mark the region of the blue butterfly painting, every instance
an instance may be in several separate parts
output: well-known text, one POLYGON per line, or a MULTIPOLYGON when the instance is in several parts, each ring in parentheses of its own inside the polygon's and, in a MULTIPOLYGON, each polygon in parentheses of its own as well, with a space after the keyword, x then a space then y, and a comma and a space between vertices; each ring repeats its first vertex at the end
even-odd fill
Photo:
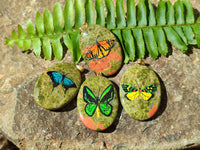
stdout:
POLYGON ((65 95, 67 90, 69 88, 74 88, 72 87, 76 88, 76 86, 74 82, 68 78, 67 79, 66 75, 59 73, 55 71, 48 71, 47 73, 51 79, 52 80, 53 86, 52 91, 53 91, 55 87, 56 87, 62 83, 62 86, 65 90, 65 95))

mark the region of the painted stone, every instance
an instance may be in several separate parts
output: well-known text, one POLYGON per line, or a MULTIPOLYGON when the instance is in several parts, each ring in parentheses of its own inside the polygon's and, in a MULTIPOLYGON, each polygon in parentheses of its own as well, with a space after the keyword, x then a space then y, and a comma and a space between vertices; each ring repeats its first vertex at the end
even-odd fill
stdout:
POLYGON ((119 104, 118 99, 118 95, 116 90, 114 86, 111 81, 110 81, 104 77, 100 76, 96 76, 88 78, 83 84, 82 84, 78 94, 77 101, 77 107, 79 116, 81 120, 85 126, 92 130, 99 131, 101 131, 107 129, 114 121, 117 115, 118 107, 119 104))
POLYGON ((119 43, 116 37, 107 29, 106 28, 99 25, 92 25, 85 29, 81 34, 79 42, 80 47, 81 51, 81 54, 84 60, 90 68, 92 70, 97 74, 104 74, 105 76, 109 76, 113 75, 121 68, 122 64, 122 51, 119 43))
POLYGON ((34 90, 34 98, 37 104, 45 109, 54 110, 61 108, 71 101, 71 100, 75 98, 76 94, 77 94, 81 84, 81 75, 79 71, 74 65, 67 63, 59 63, 54 65, 49 68, 41 75, 36 83, 34 90))
POLYGON ((146 120, 154 116, 157 111, 161 101, 161 89, 159 80, 155 72, 146 66, 142 65, 135 65, 128 69, 127 69, 122 77, 120 84, 120 97, 121 103, 125 111, 133 118, 137 120, 146 120))

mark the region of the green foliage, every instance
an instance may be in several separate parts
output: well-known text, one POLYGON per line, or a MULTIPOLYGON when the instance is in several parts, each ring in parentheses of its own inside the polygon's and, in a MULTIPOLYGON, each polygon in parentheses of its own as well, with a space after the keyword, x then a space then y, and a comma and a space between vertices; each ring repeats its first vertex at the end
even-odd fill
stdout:
POLYGON ((94 5, 92 0, 85 0, 84 5, 82 0, 74 0, 74 4, 71 0, 67 0, 63 11, 59 3, 55 3, 52 14, 48 9, 44 10, 43 16, 37 11, 35 22, 35 27, 29 18, 26 25, 26 33, 20 25, 18 25, 18 35, 15 30, 13 30, 10 37, 5 39, 5 44, 11 46, 15 44, 20 48, 26 50, 30 49, 31 43, 34 54, 38 57, 43 54, 46 60, 52 59, 52 54, 58 60, 62 60, 63 56, 63 48, 62 43, 73 53, 73 61, 77 63, 81 60, 81 54, 79 46, 79 41, 80 33, 79 28, 82 27, 84 23, 88 23, 88 25, 99 24, 107 28, 116 35, 120 42, 124 53, 124 62, 127 63, 136 59, 137 58, 144 58, 148 53, 155 59, 162 55, 167 56, 168 52, 168 47, 167 42, 169 42, 184 53, 187 53, 189 43, 190 44, 195 45, 197 44, 200 49, 200 18, 199 16, 195 22, 195 19, 192 6, 189 0, 178 0, 174 3, 174 7, 170 1, 159 0, 157 9, 155 9, 149 0, 140 0, 137 6, 135 6, 135 0, 127 0, 126 3, 127 12, 125 12, 123 0, 116 0, 116 7, 112 0, 105 0, 105 4, 102 0, 95 0, 94 5), (64 21, 64 27, 63 24, 63 19, 64 21))

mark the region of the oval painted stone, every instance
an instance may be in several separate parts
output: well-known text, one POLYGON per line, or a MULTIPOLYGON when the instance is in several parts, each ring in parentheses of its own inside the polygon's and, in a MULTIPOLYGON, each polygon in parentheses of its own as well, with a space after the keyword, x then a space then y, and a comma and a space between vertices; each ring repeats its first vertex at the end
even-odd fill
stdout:
POLYGON ((71 100, 75 98, 76 94, 77 94, 81 84, 81 75, 79 71, 74 65, 67 63, 59 63, 54 65, 49 68, 41 75, 36 83, 34 90, 34 98, 37 104, 46 109, 53 110, 55 110, 61 108, 71 101, 71 100))
POLYGON ((120 84, 120 97, 121 103, 125 111, 133 118, 137 120, 146 120, 152 117, 157 111, 161 101, 161 88, 159 80, 155 72, 146 66, 142 65, 135 65, 128 69, 127 69, 122 77, 120 84))
POLYGON ((106 28, 99 25, 92 25, 85 29, 81 34, 79 42, 80 47, 81 51, 81 54, 84 60, 90 68, 92 70, 97 74, 103 73, 105 76, 109 76, 113 75, 121 68, 122 64, 122 53, 120 45, 116 37, 107 29, 106 28))
POLYGON ((82 84, 78 94, 77 101, 77 103, 78 113, 81 120, 85 126, 92 130, 99 131, 101 131, 107 129, 114 121, 117 115, 118 107, 119 104, 118 99, 118 95, 116 90, 112 82, 105 78, 101 76, 96 76, 88 78, 83 84, 82 84))

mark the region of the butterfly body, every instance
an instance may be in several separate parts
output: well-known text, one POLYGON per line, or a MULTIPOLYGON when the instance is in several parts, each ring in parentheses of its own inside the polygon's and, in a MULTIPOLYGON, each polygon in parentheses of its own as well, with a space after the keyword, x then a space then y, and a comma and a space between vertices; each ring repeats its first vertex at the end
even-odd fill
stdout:
POLYGON ((94 95, 90 88, 86 86, 83 87, 83 98, 86 103, 85 107, 85 111, 88 116, 92 117, 97 109, 97 116, 99 116, 99 110, 103 115, 108 116, 110 116, 112 112, 112 105, 108 103, 114 98, 114 92, 113 85, 109 85, 104 91, 100 97, 94 95))
POLYGON ((112 47, 114 47, 115 43, 114 45, 114 40, 110 39, 101 41, 98 42, 97 39, 100 37, 98 36, 97 36, 96 43, 92 46, 90 48, 86 54, 86 58, 87 60, 96 59, 100 59, 105 57, 109 55, 110 52, 112 47))
POLYGON ((51 78, 53 86, 52 90, 53 92, 54 88, 61 84, 63 85, 61 86, 65 89, 64 93, 66 94, 67 89, 70 88, 74 88, 72 87, 76 88, 76 86, 74 82, 70 79, 66 77, 66 75, 59 73, 55 71, 49 71, 48 70, 47 75, 51 78))
POLYGON ((137 97, 141 97, 145 100, 149 101, 154 95, 154 93, 155 93, 157 89, 157 85, 156 84, 152 84, 147 86, 143 89, 139 88, 137 89, 131 85, 127 84, 122 84, 122 88, 124 91, 125 93, 126 91, 125 97, 129 100, 131 101, 137 98, 137 97))

